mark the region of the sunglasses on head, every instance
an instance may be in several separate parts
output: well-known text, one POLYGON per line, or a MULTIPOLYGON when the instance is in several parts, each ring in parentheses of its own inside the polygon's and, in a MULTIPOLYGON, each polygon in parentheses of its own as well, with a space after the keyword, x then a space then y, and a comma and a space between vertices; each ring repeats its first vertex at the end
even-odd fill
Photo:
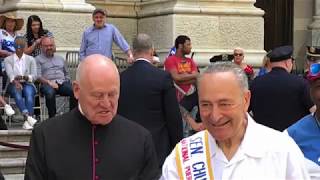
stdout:
POLYGON ((243 54, 241 53, 234 53, 234 56, 243 56, 243 54))
POLYGON ((21 49, 25 47, 25 45, 14 44, 15 49, 21 49))

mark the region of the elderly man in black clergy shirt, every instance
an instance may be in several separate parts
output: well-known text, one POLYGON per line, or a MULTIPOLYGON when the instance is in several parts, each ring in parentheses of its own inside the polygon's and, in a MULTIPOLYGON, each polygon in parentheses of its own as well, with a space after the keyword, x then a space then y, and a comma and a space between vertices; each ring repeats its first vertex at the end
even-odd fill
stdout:
POLYGON ((126 180, 137 179, 146 180, 158 178, 158 164, 151 134, 145 129, 139 125, 120 116, 116 115, 120 88, 120 81, 119 74, 115 65, 111 60, 101 55, 91 55, 81 62, 77 70, 76 80, 73 84, 74 95, 78 100, 79 106, 71 111, 61 116, 55 117, 44 122, 34 129, 30 143, 31 147, 28 154, 25 173, 25 180, 126 180))
POLYGON ((153 45, 150 36, 146 34, 138 34, 133 41, 133 52, 135 60, 134 64, 125 71, 121 73, 121 88, 119 102, 119 108, 118 113, 129 119, 138 123, 147 129, 151 132, 157 153, 160 167, 161 167, 165 159, 174 147, 182 138, 182 121, 172 79, 169 73, 155 67, 151 64, 153 60, 153 45))

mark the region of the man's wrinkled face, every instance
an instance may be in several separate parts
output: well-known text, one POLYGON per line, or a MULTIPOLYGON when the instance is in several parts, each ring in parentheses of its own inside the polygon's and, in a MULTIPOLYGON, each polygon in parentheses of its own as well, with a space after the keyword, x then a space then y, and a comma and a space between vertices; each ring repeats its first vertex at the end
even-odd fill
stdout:
POLYGON ((201 118, 206 128, 214 138, 218 141, 225 141, 231 139, 236 136, 239 132, 243 131, 245 127, 244 124, 246 121, 246 113, 248 109, 250 100, 250 94, 249 90, 245 90, 241 89, 239 84, 234 74, 230 72, 218 72, 220 73, 208 74, 204 74, 201 78, 198 85, 199 100, 200 112, 201 118))
POLYGON ((78 100, 82 110, 87 119, 93 124, 105 125, 110 123, 117 112, 118 101, 119 97, 120 87, 120 82, 118 73, 107 71, 102 72, 91 72, 81 77, 81 82, 74 82, 74 92, 75 96, 78 100))

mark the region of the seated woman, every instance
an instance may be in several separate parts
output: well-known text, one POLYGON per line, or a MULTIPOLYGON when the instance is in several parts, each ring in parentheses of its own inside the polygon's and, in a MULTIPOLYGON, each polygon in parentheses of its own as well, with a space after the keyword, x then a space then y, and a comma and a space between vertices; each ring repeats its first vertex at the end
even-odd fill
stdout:
POLYGON ((10 82, 8 86, 7 90, 11 97, 13 97, 19 109, 23 114, 25 118, 25 121, 23 125, 23 129, 32 129, 37 120, 32 117, 34 112, 33 108, 34 106, 34 98, 36 91, 33 81, 36 77, 37 74, 36 69, 36 63, 33 57, 28 55, 24 54, 24 51, 26 47, 26 42, 25 38, 21 36, 17 36, 15 39, 14 44, 16 50, 15 54, 5 58, 5 69, 9 78, 10 82))
POLYGON ((17 35, 17 31, 21 30, 24 24, 24 22, 23 18, 17 17, 15 15, 11 14, 7 14, 5 15, 1 15, 0 18, 0 66, 1 64, 0 74, 2 77, 2 90, 4 90, 6 86, 7 82, 7 76, 5 72, 4 71, 4 58, 9 56, 12 55, 15 51, 15 49, 13 45, 14 40, 17 35))

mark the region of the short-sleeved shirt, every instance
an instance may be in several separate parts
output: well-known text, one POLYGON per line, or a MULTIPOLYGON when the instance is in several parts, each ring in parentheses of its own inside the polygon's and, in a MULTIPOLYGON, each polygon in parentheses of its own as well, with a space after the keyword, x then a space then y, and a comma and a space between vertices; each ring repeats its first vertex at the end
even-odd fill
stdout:
POLYGON ((288 134, 292 137, 300 148, 306 158, 312 161, 320 166, 320 126, 317 122, 314 116, 315 115, 309 114, 291 126, 287 129, 288 134))
MULTIPOLYGON (((212 166, 214 179, 221 180, 263 180, 282 180, 286 179, 305 180, 309 179, 309 175, 305 166, 303 154, 301 152, 298 147, 291 138, 272 129, 261 125, 255 122, 252 118, 248 116, 248 124, 242 141, 231 160, 228 160, 222 150, 218 145, 215 138, 209 133, 208 141, 210 158, 212 166)), ((161 180, 175 180, 180 179, 176 163, 176 152, 174 149, 166 160, 162 169, 163 171, 161 180)), ((203 174, 199 172, 205 172, 197 165, 192 165, 190 170, 198 174, 203 174)), ((187 138, 196 142, 197 142, 195 135, 187 138)), ((203 144, 196 144, 194 142, 193 147, 203 147, 203 144)), ((201 162, 201 158, 197 161, 201 162)), ((202 131, 197 133, 204 133, 202 131)))
POLYGON ((104 28, 98 29, 93 26, 90 27, 85 30, 82 36, 82 40, 80 50, 80 60, 82 60, 87 56, 94 54, 100 54, 105 56, 109 58, 112 58, 112 45, 114 41, 119 47, 120 47, 122 51, 127 52, 129 49, 129 45, 119 31, 114 25, 110 24, 105 24, 104 28))
MULTIPOLYGON (((188 73, 190 74, 197 71, 197 66, 194 61, 190 58, 188 58, 186 57, 184 61, 182 58, 172 55, 174 56, 169 56, 166 60, 164 64, 165 68, 166 71, 170 71, 173 69, 175 69, 179 74, 188 73)), ((176 82, 176 83, 184 92, 188 92, 192 85, 193 84, 180 84, 176 82)))

